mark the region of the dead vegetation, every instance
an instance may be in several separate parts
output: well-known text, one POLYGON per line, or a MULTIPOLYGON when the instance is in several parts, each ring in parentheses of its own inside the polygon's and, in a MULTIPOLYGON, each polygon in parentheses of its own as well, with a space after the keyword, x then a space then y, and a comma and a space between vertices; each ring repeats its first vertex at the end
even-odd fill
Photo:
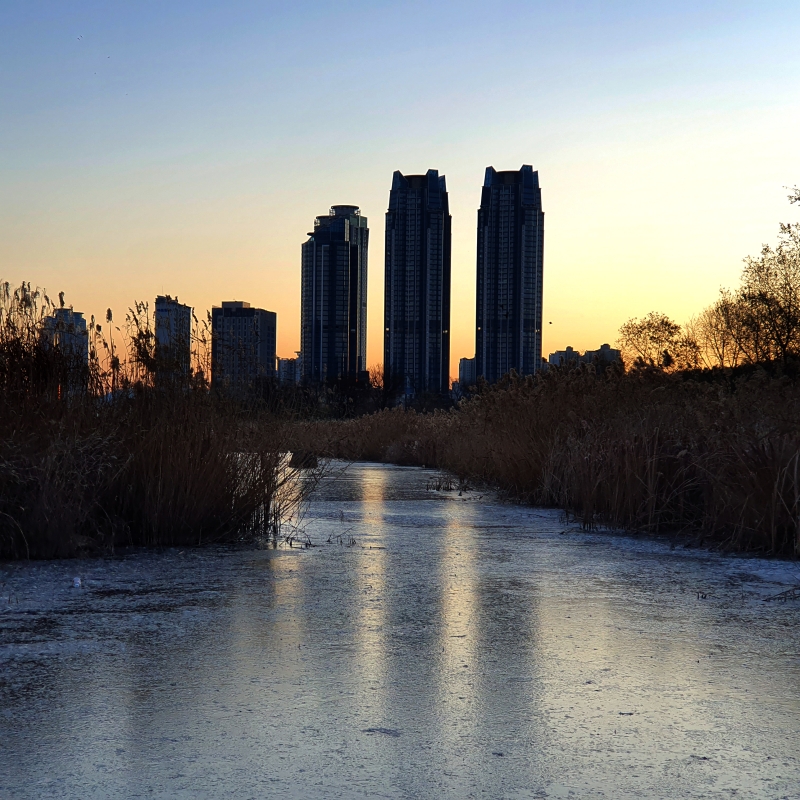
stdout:
POLYGON ((193 373, 191 381, 157 386, 142 354, 141 337, 121 338, 132 347, 101 346, 106 333, 92 320, 87 330, 89 358, 77 355, 74 348, 55 346, 41 335, 44 322, 55 306, 43 293, 25 285, 15 290, 4 283, 0 307, 0 412, 4 421, 0 441, 0 558, 53 558, 89 552, 109 552, 121 546, 166 546, 238 541, 246 537, 277 537, 281 524, 295 515, 309 481, 308 471, 290 466, 287 454, 287 427, 254 400, 223 398, 209 392, 201 374, 193 373))
POLYGON ((554 371, 536 379, 511 377, 493 387, 486 387, 454 411, 420 414, 396 408, 354 420, 305 423, 295 431, 304 447, 330 457, 432 466, 448 470, 463 481, 491 484, 521 502, 562 508, 588 527, 600 525, 655 533, 688 532, 731 549, 794 555, 800 554, 800 385, 796 379, 756 369, 738 375, 732 372, 667 374, 659 371, 610 371, 598 376, 590 366, 573 371, 554 371))

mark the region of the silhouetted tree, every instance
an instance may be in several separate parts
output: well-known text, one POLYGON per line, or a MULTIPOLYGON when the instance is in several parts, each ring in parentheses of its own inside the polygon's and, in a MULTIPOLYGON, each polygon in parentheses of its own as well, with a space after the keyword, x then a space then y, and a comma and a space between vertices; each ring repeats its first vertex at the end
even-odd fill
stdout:
POLYGON ((684 333, 681 327, 667 316, 657 312, 653 312, 640 319, 632 318, 622 325, 619 331, 619 342, 625 361, 637 368, 647 368, 663 370, 676 370, 697 368, 700 361, 700 348, 691 335, 684 333))

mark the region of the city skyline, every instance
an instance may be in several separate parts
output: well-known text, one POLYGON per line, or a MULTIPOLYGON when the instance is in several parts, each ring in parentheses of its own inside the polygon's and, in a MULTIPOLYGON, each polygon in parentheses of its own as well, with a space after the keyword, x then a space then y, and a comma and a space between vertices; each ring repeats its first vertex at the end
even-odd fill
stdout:
MULTIPOLYGON (((361 27, 330 37, 342 9, 337 4, 305 3, 281 9, 234 2, 223 10, 206 3, 128 8, 46 2, 4 5, 0 16, 0 275, 15 284, 28 279, 100 319, 110 305, 119 321, 133 301, 171 292, 203 311, 224 298, 240 298, 278 312, 278 354, 289 357, 300 344, 298 246, 315 214, 335 203, 357 202, 371 223, 373 241, 384 242, 389 177, 394 170, 422 174, 431 164, 447 176, 452 226, 452 309, 475 308, 475 226, 482 172, 489 163, 504 171, 531 162, 540 174, 548 214, 543 352, 612 342, 625 319, 658 310, 683 323, 739 279, 743 258, 775 238, 778 221, 798 218, 786 204, 786 187, 798 182, 800 159, 793 136, 799 122, 800 56, 793 45, 800 30, 800 9, 793 3, 677 3, 657 8, 580 2, 568 8, 503 2, 490 16, 479 3, 428 3, 415 15, 400 7, 355 4, 361 27)), ((368 367, 382 361, 384 273, 376 262, 368 289, 368 367)), ((450 375, 456 377, 458 358, 474 353, 475 315, 467 310, 452 315, 450 375)))

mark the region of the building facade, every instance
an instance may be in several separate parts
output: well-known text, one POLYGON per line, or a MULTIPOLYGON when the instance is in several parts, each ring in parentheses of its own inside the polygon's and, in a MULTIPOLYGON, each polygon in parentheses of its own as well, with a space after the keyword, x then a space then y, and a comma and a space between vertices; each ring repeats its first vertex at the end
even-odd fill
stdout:
POLYGON ((576 367, 580 364, 593 364, 599 367, 604 368, 616 362, 621 362, 621 351, 610 347, 609 343, 603 343, 598 350, 588 350, 583 354, 569 346, 564 350, 548 354, 548 366, 571 366, 576 367))
POLYGON ((282 385, 294 385, 299 383, 301 379, 300 371, 302 363, 299 357, 294 358, 277 358, 277 375, 278 383, 282 385))
POLYGON ((582 362, 582 358, 581 353, 568 345, 565 350, 550 353, 548 357, 548 366, 567 366, 571 365, 576 366, 582 362))
POLYGON ((541 352, 544 219, 538 175, 528 164, 517 171, 498 172, 492 166, 486 169, 477 226, 476 364, 477 375, 493 383, 512 370, 521 375, 534 374, 541 366, 541 352))
POLYGON ((468 391, 470 387, 475 385, 477 381, 476 363, 476 359, 474 358, 461 358, 459 362, 459 377, 458 379, 462 392, 468 391))
POLYGON ((156 296, 155 307, 155 349, 156 369, 162 375, 169 375, 188 379, 191 363, 192 308, 179 302, 177 297, 165 296, 156 296))
POLYGON ((220 307, 212 307, 212 384, 219 388, 253 388, 260 382, 276 378, 276 346, 277 316, 275 312, 251 307, 249 303, 238 301, 223 301, 220 307))
POLYGON ((70 308, 59 308, 54 310, 52 315, 45 318, 43 322, 42 335, 44 340, 49 346, 57 348, 68 360, 71 366, 78 368, 88 367, 89 359, 89 340, 86 320, 82 312, 76 312, 70 308))
POLYGON ((386 218, 384 367, 385 379, 406 395, 428 392, 446 394, 449 390, 451 250, 451 219, 445 177, 429 169, 425 175, 404 175, 397 170, 394 174, 386 218))
POLYGON ((331 207, 329 215, 316 217, 314 229, 302 247, 301 326, 302 377, 306 382, 321 382, 351 376, 355 377, 366 369, 367 305, 368 224, 357 206, 338 205, 331 207))

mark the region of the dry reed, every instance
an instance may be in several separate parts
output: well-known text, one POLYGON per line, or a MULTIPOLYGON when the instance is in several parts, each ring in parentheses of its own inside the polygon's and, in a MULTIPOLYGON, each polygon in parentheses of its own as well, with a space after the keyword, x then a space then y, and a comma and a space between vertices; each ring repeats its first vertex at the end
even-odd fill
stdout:
MULTIPOLYGON (((104 369, 93 349, 88 361, 69 349, 55 346, 43 336, 44 322, 55 307, 44 294, 25 285, 12 291, 7 284, 0 286, 0 408, 3 424, 0 439, 0 559, 66 557, 88 552, 109 552, 120 546, 167 546, 239 541, 244 537, 277 535, 281 522, 294 515, 309 483, 308 472, 289 467, 287 452, 287 424, 271 414, 257 398, 217 397, 200 381, 156 387, 134 351, 135 370, 127 370, 117 348, 109 347, 108 369, 104 369)), ((92 323, 88 335, 96 335, 100 328, 92 323)))
POLYGON ((294 434, 304 447, 326 456, 425 465, 447 469, 463 479, 488 483, 523 502, 561 508, 589 527, 600 525, 656 533, 681 532, 734 549, 793 555, 800 553, 800 384, 788 378, 769 377, 762 369, 734 378, 731 372, 667 375, 654 371, 595 373, 591 366, 574 371, 554 371, 536 379, 511 377, 495 387, 487 387, 453 411, 421 414, 395 409, 353 420, 307 423, 294 434))

